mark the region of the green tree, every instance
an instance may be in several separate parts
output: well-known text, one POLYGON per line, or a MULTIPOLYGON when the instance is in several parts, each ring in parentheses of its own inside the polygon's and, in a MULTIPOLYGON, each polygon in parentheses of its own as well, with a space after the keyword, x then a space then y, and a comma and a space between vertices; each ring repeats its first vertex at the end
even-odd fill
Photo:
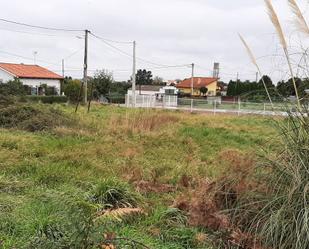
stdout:
POLYGON ((139 85, 151 85, 153 82, 152 76, 152 72, 145 69, 141 70, 141 69, 137 71, 136 78, 136 84, 139 85))
POLYGON ((18 78, 14 78, 14 80, 11 80, 6 83, 4 83, 0 84, 0 94, 6 95, 10 95, 19 96, 26 95, 28 87, 24 85, 23 84, 18 78))
POLYGON ((163 78, 159 77, 160 76, 155 76, 152 83, 154 85, 164 85, 165 84, 163 78))
POLYGON ((200 93, 204 96, 207 94, 208 90, 209 89, 205 87, 201 87, 200 89, 200 93))
POLYGON ((93 78, 88 82, 91 84, 93 84, 94 94, 95 96, 106 95, 110 93, 111 88, 114 81, 112 73, 110 73, 105 70, 100 70, 102 71, 98 71, 93 78))
POLYGON ((270 89, 268 88, 273 88, 274 86, 274 85, 270 77, 266 75, 264 75, 263 74, 262 79, 259 80, 258 85, 258 86, 260 89, 264 88, 263 81, 261 80, 263 79, 267 88, 270 89))
MULTIPOLYGON (((67 96, 70 102, 77 102, 78 100, 81 88, 81 81, 76 79, 74 80, 70 79, 66 79, 64 84, 63 87, 64 94, 67 96)), ((83 88, 82 91, 81 98, 83 95, 83 88)))

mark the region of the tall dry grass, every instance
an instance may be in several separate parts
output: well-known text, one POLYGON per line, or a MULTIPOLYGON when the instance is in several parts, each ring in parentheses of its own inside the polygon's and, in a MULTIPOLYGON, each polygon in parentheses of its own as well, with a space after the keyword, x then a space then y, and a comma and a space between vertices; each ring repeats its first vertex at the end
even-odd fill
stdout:
POLYGON ((288 0, 290 7, 295 17, 295 20, 296 26, 299 30, 305 34, 309 35, 309 28, 307 22, 304 17, 296 1, 294 0, 288 0))
POLYGON ((301 106, 300 104, 300 100, 296 83, 293 70, 291 61, 285 36, 280 22, 277 14, 272 4, 271 0, 265 0, 265 2, 271 22, 272 22, 275 29, 279 38, 280 43, 283 49, 287 62, 291 76, 293 83, 294 88, 297 100, 299 110, 301 106))
POLYGON ((270 174, 268 180, 268 184, 272 189, 272 194, 266 198, 261 199, 264 204, 254 220, 251 227, 251 231, 257 231, 261 239, 271 248, 290 249, 309 248, 309 154, 309 108, 304 106, 298 116, 291 112, 284 123, 279 123, 282 141, 282 150, 275 159, 270 160, 266 165, 270 174))
POLYGON ((153 111, 154 112, 146 112, 128 113, 124 116, 114 116, 110 118, 109 123, 109 129, 115 132, 120 131, 130 132, 133 133, 150 132, 158 130, 163 127, 179 121, 179 117, 174 114, 170 113, 165 113, 153 111))
POLYGON ((270 95, 268 89, 264 80, 264 78, 260 68, 254 55, 252 51, 247 43, 243 37, 239 34, 239 36, 242 42, 245 47, 250 58, 253 64, 254 64, 258 71, 262 81, 269 100, 271 104, 273 109, 274 109, 274 106, 270 95))
MULTIPOLYGON (((265 0, 266 5, 270 19, 275 28, 285 55, 289 69, 292 78, 298 104, 298 108, 295 112, 291 112, 287 109, 288 115, 284 120, 274 120, 280 133, 281 143, 277 145, 281 150, 275 158, 267 159, 262 170, 267 175, 265 183, 266 185, 265 195, 260 195, 256 192, 251 194, 251 196, 233 210, 236 214, 240 214, 244 217, 250 217, 246 221, 245 227, 251 234, 255 234, 258 241, 262 241, 266 249, 267 248, 294 249, 309 248, 309 143, 309 109, 308 105, 301 106, 297 86, 295 80, 287 43, 282 27, 276 12, 272 4, 271 0, 265 0)), ((299 29, 306 34, 309 34, 309 29, 307 23, 298 6, 295 0, 287 0, 295 17, 296 22, 299 29)), ((254 57, 248 46, 242 37, 240 37, 254 63, 254 57)), ((261 167, 257 170, 261 172, 261 167)))

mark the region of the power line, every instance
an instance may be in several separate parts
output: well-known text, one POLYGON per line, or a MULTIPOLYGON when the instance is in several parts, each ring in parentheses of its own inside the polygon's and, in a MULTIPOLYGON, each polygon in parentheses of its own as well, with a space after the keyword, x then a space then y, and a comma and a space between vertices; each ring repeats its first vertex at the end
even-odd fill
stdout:
POLYGON ((101 36, 96 35, 92 33, 93 36, 97 38, 105 41, 108 42, 116 43, 121 44, 132 44, 132 42, 130 41, 123 41, 113 40, 101 37, 101 36))
POLYGON ((59 37, 59 35, 53 34, 37 33, 33 32, 29 32, 17 30, 12 30, 1 28, 0 29, 1 30, 9 32, 20 33, 24 34, 37 35, 42 36, 55 37, 59 37))
MULTIPOLYGON (((116 50, 122 54, 128 57, 133 58, 133 55, 130 54, 115 46, 106 41, 106 39, 102 39, 102 38, 92 33, 90 33, 91 35, 101 41, 108 46, 116 50)), ((142 61, 148 64, 154 65, 155 66, 164 67, 168 67, 168 65, 161 64, 152 62, 152 61, 147 60, 140 57, 135 57, 140 61, 142 61)))
MULTIPOLYGON (((22 58, 24 59, 33 61, 33 58, 27 57, 13 53, 8 52, 4 51, 0 51, 0 53, 6 54, 12 56, 22 58)), ((39 61, 52 65, 56 65, 59 66, 59 64, 50 62, 48 61, 40 60, 36 60, 39 61)))
POLYGON ((34 28, 48 30, 58 31, 73 32, 80 32, 85 30, 77 29, 70 29, 56 28, 41 26, 37 25, 33 25, 25 23, 9 20, 1 18, 0 17, 0 21, 17 25, 29 27, 34 28))
POLYGON ((91 35, 99 40, 108 46, 116 50, 122 54, 131 58, 133 57, 132 55, 113 45, 106 41, 107 40, 102 39, 94 34, 92 33, 89 34, 91 35))

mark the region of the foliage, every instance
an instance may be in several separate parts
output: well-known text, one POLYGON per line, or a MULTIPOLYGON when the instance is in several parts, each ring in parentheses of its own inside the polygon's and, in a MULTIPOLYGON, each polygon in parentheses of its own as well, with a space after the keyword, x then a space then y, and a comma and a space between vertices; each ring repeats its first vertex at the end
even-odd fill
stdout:
MULTIPOLYGON (((295 96, 295 90, 292 79, 287 80, 289 81, 280 81, 277 86, 278 92, 284 97, 295 96)), ((306 95, 305 90, 308 89, 309 89, 309 79, 305 79, 295 78, 295 82, 299 93, 300 97, 304 97, 306 95)))
POLYGON ((50 87, 46 84, 42 84, 41 86, 44 90, 44 94, 47 96, 53 96, 57 94, 55 87, 50 87))
MULTIPOLYGON (((12 120, 14 116, 27 119, 29 114, 32 118, 41 116, 37 112, 47 113, 49 117, 48 125, 60 122, 53 128, 47 128, 44 132, 34 133, 23 130, 0 128, 0 238, 4 248, 96 248, 107 232, 114 233, 116 237, 128 238, 141 242, 151 248, 173 249, 178 248, 207 249, 219 247, 210 246, 211 231, 200 228, 191 227, 186 224, 186 214, 176 209, 170 208, 175 198, 185 190, 179 183, 180 176, 189 173, 193 183, 206 176, 215 180, 226 168, 226 156, 221 156, 222 152, 232 147, 255 155, 261 146, 265 147, 269 138, 275 134, 272 124, 268 118, 247 116, 195 115, 185 112, 176 112, 161 110, 128 109, 114 106, 94 106, 91 112, 86 115, 86 108, 82 107, 73 120, 70 114, 74 112, 74 107, 65 105, 57 105, 53 106, 33 104, 25 104, 38 111, 25 111, 28 115, 20 115, 19 111, 11 115, 12 120), (116 206, 125 206, 129 204, 144 211, 143 215, 135 215, 126 218, 103 220, 95 218, 106 207, 111 207, 112 214, 123 211, 116 206), (142 182, 156 187, 145 193, 139 193, 137 187, 142 182), (61 116, 51 113, 50 109, 57 109, 61 116), (61 121, 63 117, 69 117, 69 123, 61 121), (171 186, 165 192, 165 185, 171 186)), ((5 127, 14 127, 13 122, 5 127)))
POLYGON ((152 83, 154 85, 165 85, 163 78, 159 77, 160 76, 155 76, 152 83))
POLYGON ((32 95, 34 96, 29 96, 25 97, 25 99, 31 102, 40 102, 46 104, 62 103, 66 103, 68 101, 68 97, 64 96, 53 96, 55 95, 48 96, 44 96, 32 95))
POLYGON ((108 95, 106 94, 110 93, 111 87, 113 83, 114 82, 112 73, 107 72, 109 71, 102 70, 101 71, 97 71, 94 77, 89 81, 89 85, 93 84, 94 94, 95 97, 97 97, 101 95, 108 95))
MULTIPOLYGON (((239 80, 237 81, 233 81, 231 80, 228 85, 227 91, 227 95, 230 96, 241 96, 250 93, 256 94, 257 93, 261 94, 267 98, 267 94, 263 85, 262 79, 260 79, 259 82, 252 82, 248 81, 248 80, 243 82, 239 80)), ((269 76, 265 75, 264 74, 263 78, 266 85, 268 89, 269 90, 274 88, 272 81, 269 76)))
POLYGON ((94 189, 93 193, 90 197, 91 202, 101 205, 103 209, 110 208, 114 209, 117 208, 136 207, 138 202, 138 197, 131 190, 129 186, 120 181, 113 179, 109 179, 102 182, 94 189))
POLYGON ((282 140, 282 150, 278 153, 277 157, 269 160, 266 165, 266 171, 270 172, 268 180, 268 186, 271 187, 271 193, 260 200, 263 205, 252 223, 252 230, 257 231, 265 244, 271 248, 293 249, 302 248, 306 248, 309 246, 308 229, 308 216, 309 212, 308 203, 309 193, 308 195, 309 165, 309 119, 308 115, 309 111, 305 106, 298 116, 291 113, 284 123, 278 123, 282 140))
POLYGON ((41 109, 41 108, 28 105, 16 104, 18 105, 13 105, 5 107, 0 108, 1 112, 0 121, 0 127, 9 128, 17 128, 19 129, 33 132, 38 131, 49 130, 59 125, 69 124, 70 120, 66 116, 59 111, 53 108, 45 109, 41 109))
POLYGON ((139 69, 136 74, 136 84, 139 85, 149 85, 153 84, 152 73, 151 71, 147 71, 146 69, 139 69))
POLYGON ((109 100, 109 103, 118 104, 124 104, 125 102, 125 94, 121 94, 116 92, 114 93, 109 94, 105 97, 109 100))
POLYGON ((19 96, 26 95, 27 93, 27 86, 24 86, 22 82, 17 78, 13 79, 15 80, 11 80, 6 83, 4 83, 0 84, 0 94, 6 95, 10 95, 19 96))
POLYGON ((201 87, 200 90, 201 94, 204 96, 207 94, 208 90, 206 87, 201 87))
POLYGON ((114 82, 111 84, 110 93, 111 94, 117 95, 116 94, 124 96, 127 92, 127 91, 131 86, 131 84, 127 82, 114 82))
MULTIPOLYGON (((67 96, 70 102, 77 102, 79 98, 80 94, 81 87, 82 83, 80 80, 76 80, 68 79, 64 81, 63 89, 65 96, 67 96)), ((81 98, 83 95, 83 88, 82 91, 81 98)))

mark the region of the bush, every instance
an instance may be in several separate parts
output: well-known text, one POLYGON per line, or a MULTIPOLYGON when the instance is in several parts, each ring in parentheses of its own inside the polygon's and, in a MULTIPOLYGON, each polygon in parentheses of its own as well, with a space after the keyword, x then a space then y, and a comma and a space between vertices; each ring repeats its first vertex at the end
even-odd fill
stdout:
POLYGON ((102 208, 119 208, 132 207, 136 207, 139 199, 137 195, 133 192, 127 184, 113 179, 109 179, 100 183, 94 190, 92 195, 90 197, 91 202, 102 205, 102 208))
POLYGON ((0 116, 0 127, 7 128, 15 128, 32 132, 39 131, 49 130, 57 126, 63 125, 71 123, 71 120, 58 110, 51 108, 47 109, 41 108, 35 106, 23 105, 13 105, 9 106, 0 108, 1 115, 0 116))
POLYGON ((6 95, 21 96, 26 95, 28 88, 28 86, 24 85, 23 84, 19 79, 15 78, 14 80, 11 80, 4 84, 0 84, 0 94, 6 95))
POLYGON ((0 92, 0 106, 7 106, 15 103, 15 100, 13 96, 2 95, 0 92))
POLYGON ((26 96, 26 100, 33 102, 40 102, 46 104, 62 103, 66 103, 68 102, 68 98, 65 96, 26 96))
POLYGON ((109 101, 110 103, 119 104, 124 104, 125 102, 125 96, 120 94, 114 93, 116 94, 111 94, 106 96, 106 97, 109 101))
POLYGON ((84 90, 85 89, 81 89, 82 82, 79 80, 75 80, 69 79, 65 81, 63 86, 63 90, 65 94, 68 98, 70 102, 77 102, 79 98, 80 92, 82 90, 81 95, 82 97, 84 94, 84 90))

